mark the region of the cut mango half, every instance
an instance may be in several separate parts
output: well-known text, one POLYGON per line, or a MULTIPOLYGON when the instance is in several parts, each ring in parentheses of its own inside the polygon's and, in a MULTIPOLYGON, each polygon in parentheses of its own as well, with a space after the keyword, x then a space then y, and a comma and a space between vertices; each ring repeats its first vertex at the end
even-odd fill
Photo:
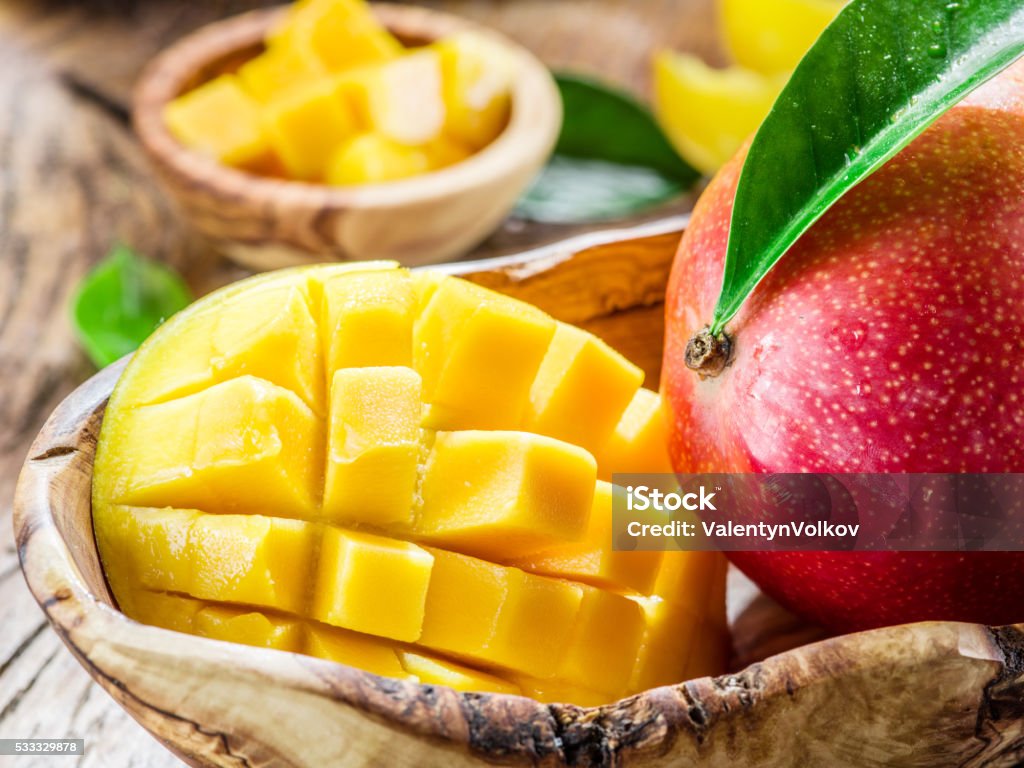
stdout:
POLYGON ((659 396, 640 387, 643 372, 597 338, 518 301, 453 277, 367 263, 305 268, 257 277, 210 295, 163 325, 132 358, 110 398, 99 439, 93 482, 94 530, 108 582, 123 612, 140 621, 213 639, 311 655, 393 677, 476 691, 528 693, 539 698, 603 704, 652 684, 676 682, 691 671, 720 671, 724 629, 724 560, 708 553, 613 552, 611 484, 597 479, 622 467, 660 471, 668 464, 659 396))

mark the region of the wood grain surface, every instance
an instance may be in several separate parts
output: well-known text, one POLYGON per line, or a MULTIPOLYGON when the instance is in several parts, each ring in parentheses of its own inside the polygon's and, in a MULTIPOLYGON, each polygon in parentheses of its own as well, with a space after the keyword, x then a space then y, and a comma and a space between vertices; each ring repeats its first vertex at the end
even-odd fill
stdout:
MULTIPOLYGON (((66 306, 75 282, 118 240, 177 266, 199 294, 245 274, 222 261, 197 257, 205 246, 178 225, 173 211, 156 186, 127 125, 128 94, 140 68, 158 49, 204 22, 263 3, 161 0, 94 0, 34 2, 7 0, 0 5, 0 737, 87 737, 86 756, 60 765, 161 768, 180 764, 94 684, 50 630, 23 584, 11 536, 10 507, 16 475, 33 436, 58 402, 93 371, 71 337, 66 306)), ((496 26, 556 66, 571 66, 646 92, 650 50, 667 45, 719 57, 711 30, 713 16, 709 0, 452 0, 430 4, 496 26)), ((515 225, 506 228, 486 245, 479 255, 504 252, 558 237, 565 233, 515 225)), ((50 759, 18 758, 16 768, 53 765, 50 759)))

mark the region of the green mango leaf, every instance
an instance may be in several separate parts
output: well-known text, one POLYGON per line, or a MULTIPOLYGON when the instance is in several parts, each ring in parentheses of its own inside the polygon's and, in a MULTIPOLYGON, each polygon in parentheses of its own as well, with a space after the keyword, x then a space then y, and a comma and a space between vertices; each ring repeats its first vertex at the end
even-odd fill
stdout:
POLYGON ((562 96, 564 113, 562 129, 553 157, 518 204, 515 215, 539 221, 565 223, 589 222, 623 217, 642 211, 675 197, 690 187, 701 176, 677 155, 646 107, 628 94, 577 74, 556 73, 555 78, 562 96))
POLYGON ((1024 3, 1020 0, 854 0, 845 7, 802 60, 754 138, 741 173, 734 204, 722 288, 709 330, 716 337, 757 285, 797 239, 847 191, 885 163, 965 95, 1009 65, 1024 52, 1024 3))
POLYGON ((191 293, 181 277, 169 267, 141 257, 129 248, 118 245, 83 278, 74 295, 71 307, 72 322, 78 340, 95 365, 102 368, 136 349, 162 322, 191 302, 191 293))

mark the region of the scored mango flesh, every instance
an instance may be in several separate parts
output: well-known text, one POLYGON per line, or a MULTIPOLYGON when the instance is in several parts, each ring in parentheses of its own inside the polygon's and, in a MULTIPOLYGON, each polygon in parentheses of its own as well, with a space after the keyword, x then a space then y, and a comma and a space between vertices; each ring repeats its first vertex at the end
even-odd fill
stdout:
POLYGON ((168 321, 140 348, 123 374, 106 408, 93 477, 93 515, 98 548, 112 592, 125 614, 145 623, 222 640, 312 655, 384 675, 467 690, 516 693, 591 706, 651 687, 723 671, 726 636, 723 559, 717 554, 612 551, 612 517, 612 471, 663 471, 667 466, 664 416, 658 395, 641 388, 642 372, 596 337, 561 323, 531 306, 456 278, 402 269, 387 262, 303 268, 257 277, 216 292, 168 321))
POLYGON ((227 71, 176 98, 165 107, 165 125, 180 142, 229 166, 258 173, 338 186, 394 181, 447 167, 463 160, 491 143, 508 123, 516 65, 513 55, 483 33, 461 32, 417 48, 406 48, 375 19, 365 0, 299 0, 267 37, 265 50, 232 71, 227 71))

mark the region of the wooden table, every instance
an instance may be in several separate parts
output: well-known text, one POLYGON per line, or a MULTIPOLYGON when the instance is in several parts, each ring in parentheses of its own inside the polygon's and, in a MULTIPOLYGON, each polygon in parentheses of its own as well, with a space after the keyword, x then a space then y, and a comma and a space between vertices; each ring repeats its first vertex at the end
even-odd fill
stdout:
MULTIPOLYGON (((17 474, 32 438, 58 401, 94 371, 72 338, 67 317, 68 299, 75 283, 117 240, 176 265, 199 294, 245 274, 222 261, 201 269, 190 267, 203 244, 179 225, 163 194, 156 188, 128 126, 128 103, 133 78, 152 53, 201 23, 245 8, 242 2, 180 2, 176 0, 53 0, 37 3, 9 0, 0 6, 0 738, 85 737, 88 743, 80 767, 169 766, 180 764, 95 686, 49 628, 22 581, 11 531, 10 506, 17 474)), ((646 94, 650 53, 663 45, 687 49, 718 60, 710 0, 452 0, 432 3, 495 26, 530 47, 551 65, 591 72, 646 94)), ((556 235, 553 231, 502 232, 481 251, 493 253, 556 235)), ((22 767, 53 764, 53 758, 0 758, 0 764, 22 767)))

